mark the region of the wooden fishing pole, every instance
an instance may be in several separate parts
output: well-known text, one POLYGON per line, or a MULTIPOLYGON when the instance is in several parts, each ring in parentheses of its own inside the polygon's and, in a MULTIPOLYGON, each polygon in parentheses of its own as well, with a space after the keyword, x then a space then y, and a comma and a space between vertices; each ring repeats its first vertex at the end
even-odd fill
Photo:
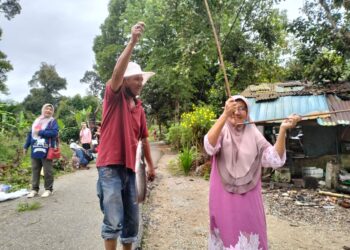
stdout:
MULTIPOLYGON (((305 118, 310 118, 312 117, 319 118, 323 116, 330 116, 331 114, 335 114, 339 113, 348 112, 350 111, 350 109, 344 109, 342 110, 333 111, 325 112, 320 112, 312 114, 306 115, 301 115, 301 120, 308 120, 305 118)), ((248 121, 243 123, 239 123, 236 125, 244 125, 260 123, 264 123, 282 121, 289 118, 287 117, 283 117, 285 118, 279 118, 263 120, 255 121, 248 121)))
POLYGON ((223 58, 221 50, 220 42, 219 41, 216 30, 211 14, 207 0, 204 0, 208 16, 213 30, 214 37, 215 39, 218 52, 220 64, 221 67, 224 75, 225 84, 225 88, 227 97, 231 97, 229 82, 227 76, 223 58))

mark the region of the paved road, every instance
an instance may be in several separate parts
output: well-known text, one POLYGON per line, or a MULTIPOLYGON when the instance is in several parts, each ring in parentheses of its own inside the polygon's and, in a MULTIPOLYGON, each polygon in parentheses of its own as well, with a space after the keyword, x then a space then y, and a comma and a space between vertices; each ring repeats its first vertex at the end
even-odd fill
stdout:
MULTIPOLYGON (((54 187, 55 191, 53 196, 46 198, 36 197, 30 200, 24 197, 15 200, 2 202, 0 204, 0 250, 7 250, 42 249, 40 250, 55 249, 69 250, 72 249, 92 250, 103 249, 103 242, 100 236, 100 229, 102 218, 96 194, 96 188, 97 172, 95 166, 89 170, 81 170, 74 173, 59 177, 55 180, 54 187), (15 210, 19 202, 31 202, 36 201, 40 202, 42 206, 39 210, 29 211, 20 213, 15 210)), ((151 148, 152 157, 155 163, 160 159, 161 153, 154 143, 151 148)))

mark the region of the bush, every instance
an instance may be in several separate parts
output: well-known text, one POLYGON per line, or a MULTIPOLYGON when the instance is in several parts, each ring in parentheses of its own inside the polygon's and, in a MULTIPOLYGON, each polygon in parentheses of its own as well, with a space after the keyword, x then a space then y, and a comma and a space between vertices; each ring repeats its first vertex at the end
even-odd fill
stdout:
POLYGON ((61 141, 68 143, 71 140, 69 139, 73 139, 75 141, 79 140, 79 136, 80 128, 76 126, 74 127, 66 127, 62 129, 60 129, 59 134, 61 141))
POLYGON ((203 138, 205 134, 206 134, 213 124, 215 118, 215 114, 210 106, 204 106, 198 107, 194 106, 192 112, 184 113, 181 116, 181 126, 185 128, 189 128, 191 129, 192 137, 192 145, 196 146, 198 148, 203 148, 203 138))
POLYGON ((174 149, 179 149, 185 147, 189 147, 191 144, 191 138, 192 134, 191 129, 178 124, 175 124, 170 127, 166 137, 166 141, 172 145, 174 149))

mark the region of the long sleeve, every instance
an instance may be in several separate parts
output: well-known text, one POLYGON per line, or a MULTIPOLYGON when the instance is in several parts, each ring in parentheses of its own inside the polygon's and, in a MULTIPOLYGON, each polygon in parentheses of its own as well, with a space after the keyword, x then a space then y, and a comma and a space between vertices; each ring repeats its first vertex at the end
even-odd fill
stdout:
POLYGON ((285 151, 282 158, 281 158, 275 148, 275 147, 271 145, 264 150, 262 157, 262 165, 263 167, 267 167, 278 168, 283 166, 286 160, 286 153, 285 151))
POLYGON ((29 131, 27 135, 26 141, 23 147, 24 149, 28 149, 31 144, 31 137, 32 131, 29 131))
POLYGON ((208 135, 205 135, 204 140, 204 147, 208 155, 212 156, 219 152, 221 148, 221 138, 222 136, 220 135, 217 141, 217 143, 214 148, 211 144, 210 144, 208 139, 208 135))
POLYGON ((53 120, 44 130, 40 130, 38 134, 40 136, 44 138, 53 138, 57 137, 58 133, 59 130, 58 125, 56 120, 53 120))

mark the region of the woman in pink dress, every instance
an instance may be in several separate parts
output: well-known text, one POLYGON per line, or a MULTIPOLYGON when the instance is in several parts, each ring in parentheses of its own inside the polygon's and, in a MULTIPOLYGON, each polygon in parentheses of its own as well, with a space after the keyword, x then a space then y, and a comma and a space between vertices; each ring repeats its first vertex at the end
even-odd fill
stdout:
POLYGON ((274 147, 267 141, 254 124, 246 125, 235 125, 249 120, 247 99, 242 96, 234 96, 226 101, 225 110, 204 138, 204 145, 208 154, 212 156, 212 167, 210 179, 209 209, 210 213, 210 227, 209 250, 268 250, 265 215, 261 191, 261 167, 281 167, 285 162, 285 138, 287 129, 293 128, 301 118, 294 114, 282 122, 277 140, 274 147))

